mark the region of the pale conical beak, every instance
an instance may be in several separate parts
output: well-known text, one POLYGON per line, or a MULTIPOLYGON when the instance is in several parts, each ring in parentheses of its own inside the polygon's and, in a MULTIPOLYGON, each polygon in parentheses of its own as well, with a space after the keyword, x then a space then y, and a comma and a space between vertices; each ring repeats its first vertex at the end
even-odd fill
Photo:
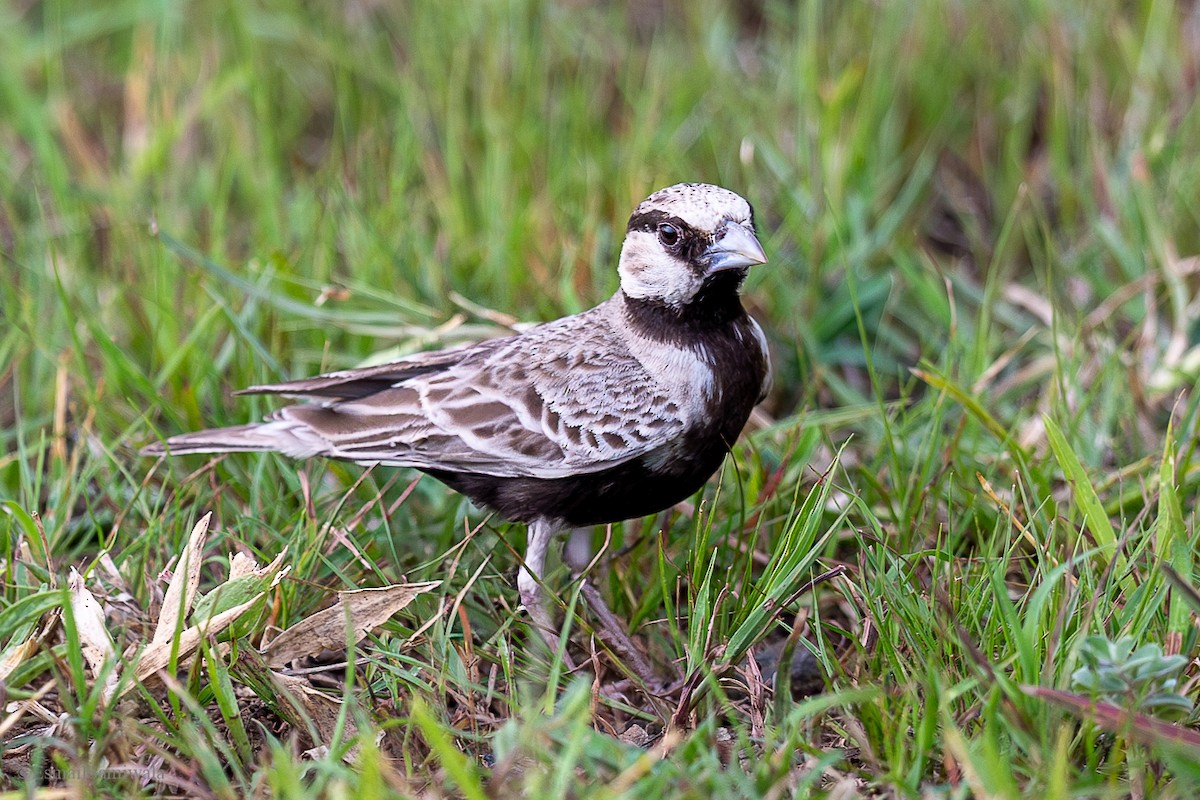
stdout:
POLYGON ((722 235, 713 242, 704 252, 704 258, 707 264, 707 273, 711 274, 723 270, 748 267, 767 262, 767 258, 760 243, 752 231, 741 224, 730 222, 722 235))

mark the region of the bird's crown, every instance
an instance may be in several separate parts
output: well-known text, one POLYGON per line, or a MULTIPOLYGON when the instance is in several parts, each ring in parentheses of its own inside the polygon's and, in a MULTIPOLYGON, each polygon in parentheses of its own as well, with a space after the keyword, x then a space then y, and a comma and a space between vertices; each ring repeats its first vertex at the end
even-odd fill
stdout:
POLYGON ((639 217, 654 212, 677 217, 698 232, 713 234, 724 221, 732 221, 748 226, 752 225, 752 208, 746 200, 736 193, 715 185, 700 183, 682 183, 658 190, 641 202, 630 217, 630 227, 631 231, 639 217))

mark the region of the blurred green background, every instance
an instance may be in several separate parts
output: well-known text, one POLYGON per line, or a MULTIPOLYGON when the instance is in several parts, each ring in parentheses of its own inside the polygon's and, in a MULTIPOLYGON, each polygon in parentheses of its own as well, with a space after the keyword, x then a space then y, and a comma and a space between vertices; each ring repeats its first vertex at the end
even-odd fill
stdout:
MULTIPOLYGON (((850 570, 850 585, 801 604, 839 607, 823 661, 833 691, 897 686, 837 720, 778 709, 765 735, 884 792, 1015 795, 1125 792, 1127 781, 1188 794, 1149 766, 1147 751, 1096 748, 1096 728, 1071 728, 1013 688, 1024 682, 1069 688, 1077 644, 1088 632, 1129 633, 1197 656, 1194 614, 1158 568, 1167 561, 1194 585, 1200 243, 1200 4, 1159 0, 916 0, 912 2, 398 2, 3 1, 0 15, 0 499, 40 516, 47 547, 38 569, 18 580, 23 528, 3 517, 7 610, 48 576, 109 550, 147 609, 199 510, 213 508, 221 525, 211 558, 239 548, 268 561, 286 545, 297 559, 274 620, 283 625, 329 603, 328 589, 443 576, 441 556, 483 517, 427 480, 402 498, 411 474, 387 475, 255 456, 154 465, 135 450, 158 435, 255 419, 272 405, 229 395, 238 388, 505 332, 503 322, 543 320, 589 308, 616 290, 616 257, 628 212, 651 191, 682 180, 719 183, 750 199, 771 264, 752 272, 744 297, 771 341, 777 380, 732 468, 702 498, 712 517, 665 516, 662 559, 654 521, 617 531, 626 548, 606 587, 634 625, 676 615, 723 575, 746 590, 781 544, 804 498, 841 452, 827 504, 805 512, 835 533, 815 553, 850 570), (1066 583, 1060 563, 1126 541, 1131 573, 1090 570, 1066 583), (1012 681, 979 678, 977 652, 1012 681), (356 512, 382 492, 389 513, 356 512), (975 651, 948 631, 974 635, 975 651)), ((522 533, 491 522, 442 592, 465 591, 473 629, 439 624, 422 664, 458 686, 464 638, 509 665, 514 558, 502 544, 522 533)), ((712 767, 718 749, 702 744, 649 777, 682 794, 676 768, 696 786, 749 795, 794 785, 788 765, 764 766, 743 785, 712 767)), ((373 687, 404 708, 410 691, 430 701, 455 737, 461 731, 445 693, 386 671, 373 687)), ((747 620, 755 598, 736 591, 711 613, 718 642, 747 620)), ((597 743, 593 762, 561 761, 609 780, 623 762, 597 743)), ((675 639, 655 652, 697 664, 702 643, 675 639)), ((264 787, 247 760, 230 780, 234 795, 264 787)), ((48 656, 11 686, 22 691, 55 669, 48 656)), ((741 719, 737 735, 761 744, 764 732, 741 719)), ((324 779, 359 786, 332 761, 324 779)), ((452 764, 423 727, 435 765, 452 764)), ((537 717, 518 730, 550 738, 537 717)))

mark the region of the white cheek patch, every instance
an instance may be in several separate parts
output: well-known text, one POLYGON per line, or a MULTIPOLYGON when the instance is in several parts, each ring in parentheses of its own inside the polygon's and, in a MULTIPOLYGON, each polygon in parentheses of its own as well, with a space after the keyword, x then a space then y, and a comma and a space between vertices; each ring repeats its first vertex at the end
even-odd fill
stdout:
POLYGON ((619 268, 622 290, 630 297, 641 299, 652 298, 676 307, 684 305, 694 297, 701 287, 703 279, 692 271, 686 263, 666 253, 652 233, 635 231, 628 234, 622 249, 619 268))

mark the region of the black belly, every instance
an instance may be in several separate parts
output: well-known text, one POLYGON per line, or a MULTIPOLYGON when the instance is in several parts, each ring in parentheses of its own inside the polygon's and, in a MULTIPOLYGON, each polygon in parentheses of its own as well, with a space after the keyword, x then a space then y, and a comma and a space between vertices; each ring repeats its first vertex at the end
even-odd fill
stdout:
POLYGON ((424 471, 472 499, 475 503, 494 510, 507 519, 528 522, 536 518, 559 520, 571 527, 603 524, 645 516, 666 509, 696 493, 718 468, 727 450, 723 444, 719 447, 706 447, 669 466, 669 470, 651 470, 639 459, 600 472, 553 479, 509 478, 434 470, 424 471))

